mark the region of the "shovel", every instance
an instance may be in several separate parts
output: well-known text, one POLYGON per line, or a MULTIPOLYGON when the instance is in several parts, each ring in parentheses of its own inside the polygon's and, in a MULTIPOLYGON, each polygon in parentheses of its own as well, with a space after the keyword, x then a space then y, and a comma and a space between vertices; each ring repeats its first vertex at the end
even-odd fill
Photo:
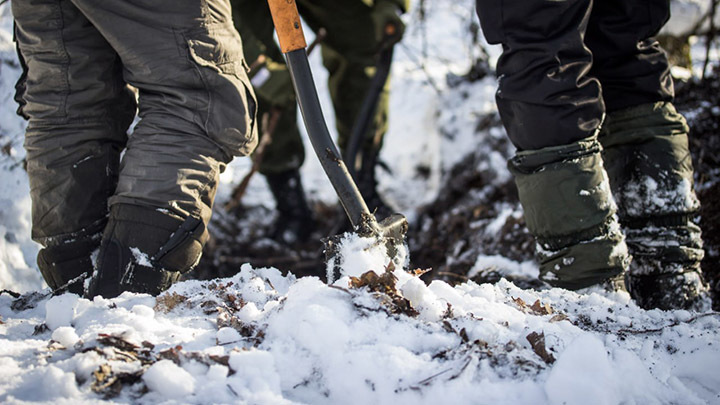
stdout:
MULTIPOLYGON (((394 214, 378 222, 368 208, 349 172, 347 167, 330 135, 324 119, 306 52, 306 43, 295 0, 268 0, 269 5, 282 52, 285 56, 305 126, 313 148, 345 211, 355 231, 359 236, 374 238, 385 245, 388 256, 393 260, 404 248, 408 225, 406 218, 400 214, 394 214)), ((338 241, 330 239, 327 251, 332 255, 338 241)))

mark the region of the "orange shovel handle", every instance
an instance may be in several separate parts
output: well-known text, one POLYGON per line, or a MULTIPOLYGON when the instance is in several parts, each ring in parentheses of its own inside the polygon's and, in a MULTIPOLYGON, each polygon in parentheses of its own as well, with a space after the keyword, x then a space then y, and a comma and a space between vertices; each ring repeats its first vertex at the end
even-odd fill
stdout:
POLYGON ((307 45, 305 39, 300 18, 295 0, 268 0, 268 2, 272 16, 274 25, 277 32, 282 53, 286 53, 300 49, 304 49, 307 45))

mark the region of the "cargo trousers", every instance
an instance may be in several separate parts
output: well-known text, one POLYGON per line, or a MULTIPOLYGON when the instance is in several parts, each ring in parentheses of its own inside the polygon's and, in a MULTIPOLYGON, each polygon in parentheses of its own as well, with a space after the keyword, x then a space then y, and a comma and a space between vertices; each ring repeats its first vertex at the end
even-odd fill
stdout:
POLYGON ((501 117, 511 140, 519 150, 531 150, 568 144, 590 137, 599 129, 605 113, 639 105, 673 100, 674 92, 666 55, 653 37, 669 18, 669 0, 477 0, 477 9, 483 31, 489 43, 503 45, 503 53, 497 64, 499 82, 496 100, 501 117))
MULTIPOLYGON (((376 56, 381 45, 376 38, 374 25, 371 15, 372 8, 363 0, 297 0, 299 14, 314 32, 323 27, 328 33, 321 45, 323 63, 329 74, 329 89, 335 114, 339 147, 344 150, 365 96, 375 72, 376 56)), ((305 159, 304 147, 297 124, 296 100, 289 73, 283 57, 273 38, 273 25, 267 2, 251 0, 231 0, 235 22, 243 40, 247 60, 251 63, 261 55, 265 58, 263 74, 252 76, 259 101, 259 116, 269 112, 274 106, 282 111, 271 143, 266 149, 260 168, 262 174, 272 174, 299 168, 305 159)), ((373 122, 361 146, 364 152, 376 153, 380 150, 387 126, 389 99, 389 79, 380 96, 373 122)))
MULTIPOLYGON (((189 218, 208 224, 220 172, 233 157, 251 154, 257 142, 255 97, 247 75, 240 38, 233 27, 229 0, 12 0, 12 9, 15 20, 15 38, 24 72, 17 85, 18 112, 28 120, 25 142, 32 203, 32 238, 43 246, 37 262, 48 284, 54 288, 70 276, 54 274, 53 267, 66 260, 88 264, 103 235, 112 206, 131 207, 113 211, 134 213, 118 220, 149 225, 164 221, 164 216, 179 224, 189 218), (131 135, 126 134, 137 113, 139 117, 131 135)), ((158 232, 157 238, 168 238, 171 229, 158 232)))

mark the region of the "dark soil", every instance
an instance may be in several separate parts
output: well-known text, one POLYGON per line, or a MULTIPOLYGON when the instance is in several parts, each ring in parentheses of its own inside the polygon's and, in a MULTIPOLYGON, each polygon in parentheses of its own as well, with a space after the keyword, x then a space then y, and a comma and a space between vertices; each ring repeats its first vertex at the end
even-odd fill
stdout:
POLYGON ((307 241, 290 246, 270 239, 276 214, 273 210, 260 206, 253 207, 241 206, 230 212, 223 211, 215 212, 209 227, 211 237, 205 248, 199 264, 187 277, 191 278, 208 279, 219 277, 229 277, 239 272, 242 265, 247 262, 255 268, 274 267, 298 276, 317 276, 324 280, 326 272, 323 238, 333 234, 335 225, 342 219, 337 207, 316 203, 312 208, 315 214, 317 229, 307 241))

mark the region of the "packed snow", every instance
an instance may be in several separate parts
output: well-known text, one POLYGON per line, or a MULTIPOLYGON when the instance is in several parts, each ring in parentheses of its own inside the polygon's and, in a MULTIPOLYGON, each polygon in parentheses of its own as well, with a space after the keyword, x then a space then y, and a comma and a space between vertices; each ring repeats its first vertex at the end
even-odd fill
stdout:
MULTIPOLYGON (((405 259, 390 263, 381 244, 353 236, 346 237, 340 249, 338 278, 328 285, 313 277, 295 278, 291 269, 257 268, 244 264, 232 278, 178 283, 160 297, 126 293, 117 298, 88 300, 71 294, 51 296, 34 265, 38 247, 30 239, 29 188, 23 166, 22 136, 24 124, 14 113, 13 85, 20 72, 12 42, 12 23, 8 3, 0 5, 0 130, 5 153, 0 154, 0 389, 0 403, 110 403, 387 404, 720 404, 720 317, 717 313, 641 310, 623 293, 576 293, 559 289, 524 290, 505 280, 493 285, 469 282, 453 287, 439 280, 426 285, 419 277, 423 270, 408 268, 405 259)), ((468 151, 485 141, 505 136, 496 130, 475 132, 478 117, 494 112, 494 78, 488 77, 472 84, 450 87, 445 76, 466 72, 473 58, 468 29, 473 13, 473 0, 426 0, 426 21, 420 22, 417 4, 406 17, 408 33, 397 49, 393 73, 390 130, 382 153, 393 174, 381 174, 382 192, 412 220, 414 209, 436 196, 442 175, 468 151), (429 176, 416 176, 418 163, 429 170, 429 176)), ((489 268, 536 278, 538 271, 534 262, 519 263, 502 256, 483 256, 467 271, 476 273, 489 268)), ((334 194, 315 159, 310 154, 302 171, 311 198, 332 201, 334 194)), ((218 197, 221 202, 249 168, 248 159, 237 159, 225 174, 218 197)), ((270 195, 261 179, 251 183, 246 203, 269 204, 270 195)), ((483 163, 504 182, 509 176, 502 155, 483 163)), ((325 73, 316 54, 311 63, 322 91, 325 73)), ((510 207, 499 216, 497 229, 505 218, 521 215, 510 207)), ((324 109, 331 112, 328 96, 323 96, 324 109)), ((499 49, 490 47, 491 64, 499 49)))

